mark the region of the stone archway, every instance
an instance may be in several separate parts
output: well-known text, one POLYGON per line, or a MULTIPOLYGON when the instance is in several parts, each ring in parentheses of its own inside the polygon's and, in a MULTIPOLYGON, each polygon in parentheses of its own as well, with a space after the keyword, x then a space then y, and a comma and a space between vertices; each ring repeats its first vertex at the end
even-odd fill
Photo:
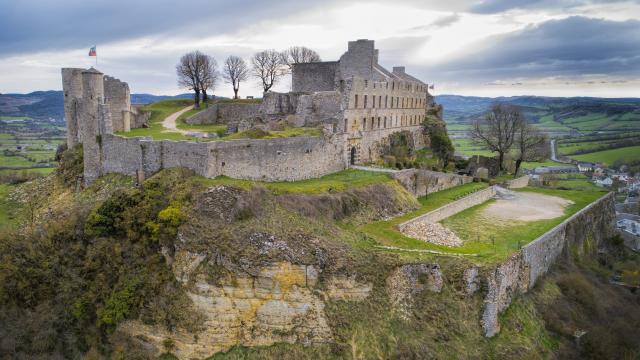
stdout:
POLYGON ((350 152, 350 165, 355 165, 356 161, 356 159, 357 151, 355 146, 352 146, 350 152))

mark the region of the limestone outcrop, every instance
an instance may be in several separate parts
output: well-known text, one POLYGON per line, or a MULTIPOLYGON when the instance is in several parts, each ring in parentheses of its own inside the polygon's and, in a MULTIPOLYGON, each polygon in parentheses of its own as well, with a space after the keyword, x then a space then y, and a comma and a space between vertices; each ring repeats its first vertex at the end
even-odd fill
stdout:
POLYGON ((334 339, 324 311, 325 300, 364 300, 369 294, 373 284, 359 282, 352 276, 332 276, 327 281, 326 291, 319 287, 319 270, 312 265, 294 264, 287 262, 275 262, 257 269, 257 273, 252 274, 228 270, 223 266, 215 277, 210 275, 211 267, 206 270, 209 254, 178 251, 170 260, 175 277, 189 289, 187 293, 193 304, 193 310, 202 320, 202 330, 194 334, 181 328, 169 333, 165 328, 146 325, 139 321, 128 321, 120 326, 119 330, 147 344, 160 353, 166 341, 173 343, 173 352, 180 358, 206 358, 217 352, 226 350, 235 345, 255 346, 270 345, 280 342, 310 344, 330 342, 334 339))
POLYGON ((424 291, 429 291, 438 293, 442 290, 443 284, 443 277, 438 264, 407 264, 396 268, 386 280, 386 288, 390 303, 402 318, 409 319, 411 312, 415 306, 416 297, 424 291))

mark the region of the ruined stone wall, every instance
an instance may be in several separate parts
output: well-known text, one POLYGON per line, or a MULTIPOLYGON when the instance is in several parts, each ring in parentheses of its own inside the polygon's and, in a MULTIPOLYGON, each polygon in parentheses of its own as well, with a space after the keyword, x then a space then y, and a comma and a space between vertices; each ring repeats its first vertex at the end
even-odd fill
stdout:
POLYGON ((485 336, 491 337, 497 334, 500 330, 498 315, 507 309, 513 299, 518 295, 524 293, 533 288, 540 277, 549 271, 553 264, 563 257, 569 259, 572 253, 582 255, 595 255, 603 245, 605 239, 614 234, 615 227, 614 193, 609 193, 595 201, 524 247, 506 261, 499 265, 487 276, 487 292, 484 302, 484 308, 481 322, 485 336))
POLYGON ((307 92, 328 91, 332 91, 336 89, 336 73, 338 69, 339 63, 337 62, 324 62, 308 63, 294 64, 292 72, 292 92, 307 92))
POLYGON ((415 196, 418 197, 426 196, 428 194, 444 190, 453 187, 465 184, 473 181, 473 178, 468 176, 463 176, 451 173, 444 173, 421 169, 407 169, 393 173, 392 177, 398 181, 404 188, 415 196))
POLYGON ((373 40, 360 39, 360 40, 348 42, 348 50, 340 57, 339 66, 340 77, 344 80, 353 77, 367 78, 365 79, 373 78, 374 74, 373 70, 373 66, 376 61, 375 45, 373 40))
POLYGON ((104 76, 104 85, 105 101, 110 107, 113 130, 117 132, 120 131, 129 131, 131 128, 131 111, 130 92, 128 84, 110 76, 104 76))
POLYGON ((134 175, 139 171, 143 171, 146 177, 161 169, 173 167, 184 167, 194 170, 199 176, 212 177, 223 175, 235 178, 269 181, 292 181, 318 177, 344 169, 342 140, 337 135, 331 138, 313 137, 301 137, 260 140, 249 139, 244 140, 204 142, 170 141, 154 141, 148 138, 129 138, 107 135, 102 139, 103 159, 103 169, 105 173, 113 172, 134 175))
POLYGON ((195 114, 185 120, 189 124, 226 124, 232 122, 238 122, 246 119, 250 119, 258 115, 260 110, 261 104, 245 103, 217 103, 211 105, 206 109, 195 114))
POLYGON ((131 106, 131 116, 130 127, 131 129, 143 127, 149 120, 152 112, 142 110, 144 105, 137 104, 131 106))
POLYGON ((509 189, 513 189, 527 187, 531 176, 525 175, 507 182, 507 188, 509 189))
POLYGON ((495 186, 475 192, 458 200, 445 205, 437 209, 420 216, 398 225, 399 230, 402 231, 410 224, 421 222, 430 223, 435 223, 473 206, 481 204, 494 197, 496 193, 495 186))
POLYGON ((78 110, 79 102, 82 97, 83 90, 82 87, 82 76, 81 74, 84 69, 78 68, 61 68, 63 86, 65 119, 67 130, 67 144, 69 148, 71 148, 79 143, 78 136, 78 110))

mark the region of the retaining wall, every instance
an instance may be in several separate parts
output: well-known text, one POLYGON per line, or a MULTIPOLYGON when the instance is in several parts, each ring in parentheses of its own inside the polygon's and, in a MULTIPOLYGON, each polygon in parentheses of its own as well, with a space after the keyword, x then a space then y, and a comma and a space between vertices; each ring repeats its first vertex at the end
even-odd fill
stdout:
POLYGON ((193 170, 199 175, 212 178, 221 175, 244 179, 270 181, 294 181, 318 177, 345 169, 343 140, 339 136, 325 137, 297 137, 261 140, 256 139, 204 142, 172 141, 155 141, 149 138, 127 138, 106 134, 101 139, 101 173, 117 172, 133 176, 142 171, 147 177, 164 168, 185 167, 193 170))
POLYGON ((402 231, 410 224, 421 222, 431 223, 435 223, 473 206, 481 204, 494 197, 496 193, 495 186, 491 186, 491 187, 475 192, 456 201, 452 202, 432 211, 405 222, 398 225, 398 229, 402 231))
POLYGON ((614 193, 609 193, 584 208, 524 247, 490 272, 487 278, 487 292, 484 302, 484 308, 481 323, 485 337, 491 337, 497 334, 500 330, 498 315, 506 310, 516 296, 527 292, 534 287, 537 280, 543 275, 562 257, 569 259, 570 249, 579 254, 594 254, 602 247, 604 240, 613 234, 615 227, 614 193))
POLYGON ((511 180, 507 181, 507 188, 510 189, 522 188, 528 186, 529 180, 530 180, 530 176, 529 175, 525 175, 518 178, 511 180))
POLYGON ((212 124, 234 122, 249 119, 258 115, 260 107, 260 103, 217 103, 215 104, 211 104, 208 108, 193 115, 185 120, 186 123, 191 124, 212 124))
POLYGON ((392 177, 398 181, 404 188, 415 196, 418 197, 426 196, 428 194, 444 190, 453 187, 465 184, 474 181, 472 177, 459 175, 450 173, 445 173, 419 169, 408 169, 392 173, 392 177))

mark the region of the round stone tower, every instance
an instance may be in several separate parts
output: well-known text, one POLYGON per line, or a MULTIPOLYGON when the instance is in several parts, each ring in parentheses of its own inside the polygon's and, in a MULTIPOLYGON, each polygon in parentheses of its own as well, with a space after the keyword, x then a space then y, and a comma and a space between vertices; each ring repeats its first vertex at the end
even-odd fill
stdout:
POLYGON ((67 127, 67 144, 70 149, 79 143, 78 136, 78 111, 79 101, 82 97, 83 93, 82 78, 82 73, 85 69, 77 68, 61 68, 62 76, 64 99, 64 105, 65 119, 67 127))
POLYGON ((107 116, 109 111, 105 111, 106 106, 104 102, 104 86, 103 73, 93 68, 82 71, 82 98, 80 101, 80 109, 78 119, 78 140, 83 144, 84 156, 84 172, 85 182, 90 183, 99 177, 101 173, 101 158, 102 136, 106 114, 107 116))

